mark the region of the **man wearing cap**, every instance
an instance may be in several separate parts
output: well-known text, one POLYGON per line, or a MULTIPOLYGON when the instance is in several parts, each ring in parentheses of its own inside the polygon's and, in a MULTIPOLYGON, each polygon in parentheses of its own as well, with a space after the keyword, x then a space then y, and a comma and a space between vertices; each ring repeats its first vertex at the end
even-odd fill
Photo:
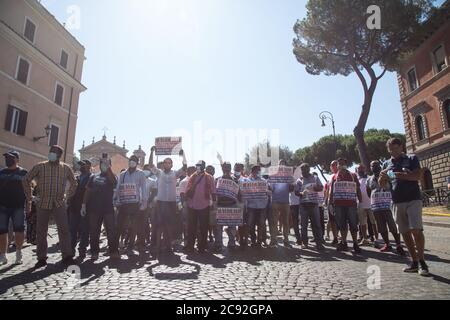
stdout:
POLYGON ((132 155, 129 160, 129 168, 120 174, 114 196, 119 211, 117 219, 118 232, 117 239, 117 247, 118 245, 120 236, 124 234, 127 220, 130 220, 130 230, 129 239, 130 239, 127 250, 127 254, 133 254, 134 239, 137 234, 137 240, 136 245, 140 255, 144 254, 145 246, 145 231, 144 227, 145 219, 145 210, 147 209, 148 205, 147 179, 143 171, 138 168, 139 160, 138 156, 132 155))
POLYGON ((38 261, 34 268, 38 269, 47 265, 47 250, 48 246, 47 241, 48 227, 50 216, 54 217, 58 230, 58 236, 63 258, 62 262, 66 265, 70 265, 74 264, 72 248, 70 242, 70 233, 68 223, 68 218, 66 208, 66 200, 71 198, 76 191, 77 183, 71 168, 60 160, 63 154, 63 149, 59 146, 54 145, 50 148, 48 160, 35 165, 25 177, 23 181, 24 190, 26 198, 26 211, 31 213, 32 193, 32 181, 35 180, 37 184, 36 187, 38 192, 36 238, 37 236, 37 255, 38 261), (67 183, 69 183, 69 188, 66 194, 67 183))
POLYGON ((81 173, 77 178, 78 185, 74 196, 70 199, 68 208, 69 220, 69 227, 71 235, 71 244, 73 252, 75 252, 78 241, 80 238, 79 249, 79 258, 83 260, 86 256, 86 253, 89 242, 89 228, 88 219, 86 216, 86 211, 81 210, 85 192, 86 191, 86 187, 91 176, 91 162, 88 160, 78 161, 81 173))
POLYGON ((6 256, 8 246, 7 241, 9 221, 12 220, 13 224, 13 230, 15 234, 16 252, 16 264, 22 264, 22 254, 21 250, 24 242, 24 232, 25 228, 24 223, 25 219, 24 214, 25 195, 23 190, 22 181, 27 172, 26 170, 18 166, 19 158, 19 153, 15 151, 10 151, 4 154, 6 168, 0 171, 0 265, 6 264, 8 262, 6 256))

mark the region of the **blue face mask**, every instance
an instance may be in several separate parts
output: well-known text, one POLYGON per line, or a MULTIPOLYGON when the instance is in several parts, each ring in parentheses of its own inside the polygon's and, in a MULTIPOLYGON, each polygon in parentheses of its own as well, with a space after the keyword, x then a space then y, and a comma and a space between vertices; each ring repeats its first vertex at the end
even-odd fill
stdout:
POLYGON ((49 153, 48 158, 48 159, 50 162, 54 162, 58 160, 58 157, 56 153, 53 152, 49 153))
POLYGON ((240 172, 236 172, 233 174, 237 177, 240 177, 241 175, 241 173, 240 172))

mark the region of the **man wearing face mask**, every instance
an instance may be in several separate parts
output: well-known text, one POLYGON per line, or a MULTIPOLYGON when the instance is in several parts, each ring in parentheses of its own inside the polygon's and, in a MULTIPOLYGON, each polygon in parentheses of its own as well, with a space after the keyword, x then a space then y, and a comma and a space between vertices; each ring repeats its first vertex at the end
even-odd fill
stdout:
MULTIPOLYGON (((265 224, 266 214, 266 210, 268 203, 269 199, 268 195, 270 190, 267 187, 267 194, 263 198, 253 199, 247 199, 248 217, 249 232, 252 244, 252 247, 260 248, 264 240, 264 235, 266 232, 265 224), (256 225, 258 229, 258 233, 256 237, 256 225)), ((261 166, 256 165, 252 167, 251 172, 251 176, 247 180, 248 182, 265 181, 262 177, 261 170, 261 166)))
POLYGON ((361 201, 361 193, 359 181, 356 175, 348 171, 347 166, 347 160, 342 158, 338 160, 338 173, 332 177, 330 196, 330 203, 332 203, 334 209, 337 227, 341 233, 342 239, 337 248, 338 251, 348 251, 347 237, 349 228, 353 241, 353 248, 355 253, 357 254, 361 252, 357 239, 358 224, 357 201, 361 201))
POLYGON ((13 229, 15 237, 16 251, 16 257, 15 264, 22 264, 22 248, 24 240, 25 221, 24 212, 25 197, 22 182, 28 171, 18 166, 20 154, 15 151, 10 151, 4 154, 6 168, 0 171, 0 266, 8 262, 6 256, 8 244, 8 231, 9 221, 12 220, 13 229))
POLYGON ((396 243, 396 250, 399 255, 404 255, 404 251, 401 244, 399 233, 392 214, 391 207, 392 197, 390 185, 388 183, 382 187, 380 186, 379 181, 381 170, 381 165, 379 161, 373 161, 371 164, 371 170, 374 176, 370 176, 367 181, 367 188, 366 192, 371 200, 371 205, 377 224, 378 229, 385 244, 380 250, 380 252, 389 252, 392 250, 389 239, 388 230, 392 233, 396 243), (382 197, 377 197, 378 194, 382 197), (376 199, 381 199, 381 201, 376 199))
POLYGON ((137 168, 140 159, 134 155, 130 157, 128 169, 120 174, 115 192, 116 203, 119 210, 117 219, 118 235, 116 236, 118 245, 120 236, 124 233, 127 219, 130 221, 130 228, 129 241, 127 249, 127 253, 131 256, 134 252, 134 239, 137 234, 137 239, 136 246, 141 256, 144 252, 145 248, 144 229, 144 222, 145 216, 144 212, 147 208, 148 204, 148 197, 146 179, 144 172, 137 168))
POLYGON ((85 191, 88 182, 91 176, 91 162, 87 160, 77 162, 80 167, 81 175, 77 177, 77 181, 78 185, 74 196, 70 199, 68 208, 69 220, 69 227, 71 235, 71 244, 73 252, 75 252, 78 241, 80 238, 79 247, 79 258, 83 260, 86 256, 87 247, 89 243, 89 229, 88 218, 86 215, 86 211, 81 211, 85 191))
POLYGON ((198 249, 199 253, 204 253, 207 248, 207 240, 209 221, 209 214, 212 200, 213 204, 216 200, 214 178, 204 170, 206 166, 204 161, 199 161, 196 166, 197 171, 190 177, 186 191, 186 196, 188 200, 188 205, 189 209, 188 214, 188 242, 185 248, 185 252, 193 252, 195 241, 198 237, 198 249))
POLYGON ((66 200, 71 198, 76 191, 77 183, 72 170, 68 165, 60 161, 63 154, 63 149, 59 146, 51 146, 48 157, 48 161, 42 162, 33 167, 30 172, 26 175, 23 181, 24 190, 26 198, 26 211, 31 213, 32 197, 32 181, 36 180, 36 187, 38 191, 37 212, 37 224, 36 228, 37 254, 38 261, 34 268, 38 269, 47 265, 47 243, 48 225, 50 216, 54 217, 58 230, 58 235, 62 253, 63 260, 63 264, 68 265, 74 264, 70 233, 68 223, 68 216, 65 208, 66 200), (65 191, 67 182, 70 186, 66 195, 65 191))
POLYGON ((100 250, 99 246, 102 223, 105 225, 108 243, 109 254, 112 259, 119 259, 120 257, 116 240, 117 237, 113 202, 114 190, 117 183, 117 179, 111 169, 111 161, 105 157, 100 160, 100 173, 91 176, 87 184, 81 211, 85 213, 88 212, 90 242, 91 260, 98 260, 100 250))
MULTIPOLYGON (((248 243, 248 214, 245 200, 238 203, 243 209, 243 226, 238 227, 235 239, 239 242, 240 248, 243 249, 247 247, 248 243)), ((233 170, 233 177, 237 180, 239 185, 247 179, 244 173, 244 168, 245 168, 244 164, 240 163, 235 163, 233 170)))
POLYGON ((153 163, 154 153, 157 147, 152 147, 151 150, 149 162, 151 170, 157 178, 157 186, 158 192, 156 198, 157 203, 156 206, 155 216, 152 222, 152 232, 157 232, 156 233, 156 243, 152 244, 157 253, 164 252, 173 253, 172 242, 174 238, 174 224, 177 207, 176 201, 177 193, 177 182, 180 177, 184 176, 187 169, 187 161, 183 150, 180 150, 179 154, 182 159, 183 167, 176 171, 172 170, 173 166, 173 162, 171 158, 166 158, 162 164, 162 169, 156 168, 153 163), (161 244, 161 238, 163 235, 164 247, 161 244), (153 230, 155 226, 155 231, 153 230))
POLYGON ((157 181, 151 170, 150 166, 151 165, 147 164, 143 166, 143 171, 147 179, 146 182, 147 191, 146 192, 149 196, 148 203, 148 207, 145 213, 145 219, 144 230, 146 242, 150 245, 152 243, 151 238, 150 219, 152 215, 152 211, 154 208, 154 200, 157 194, 157 181))

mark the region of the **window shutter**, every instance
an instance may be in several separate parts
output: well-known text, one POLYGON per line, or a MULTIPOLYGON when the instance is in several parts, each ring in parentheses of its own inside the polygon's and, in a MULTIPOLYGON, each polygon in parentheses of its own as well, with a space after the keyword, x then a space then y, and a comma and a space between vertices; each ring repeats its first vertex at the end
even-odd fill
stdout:
POLYGON ((24 35, 29 41, 34 42, 36 27, 30 20, 27 20, 26 23, 24 35))
POLYGON ((17 80, 21 82, 26 85, 27 84, 29 68, 29 64, 26 60, 20 59, 17 80))
POLYGON ((62 106, 63 102, 63 87, 61 85, 57 85, 56 90, 55 99, 55 103, 59 105, 60 106, 62 106))
POLYGON ((50 140, 49 144, 50 146, 57 145, 58 143, 59 128, 53 125, 52 124, 51 131, 50 140))
POLYGON ((9 105, 7 109, 7 112, 5 122, 5 130, 7 131, 11 131, 12 122, 13 112, 13 107, 9 105))
POLYGON ((61 55, 60 64, 63 68, 67 68, 68 62, 68 54, 63 50, 62 49, 61 55))
POLYGON ((23 136, 25 136, 26 128, 28 113, 24 111, 20 111, 20 115, 19 119, 18 130, 17 134, 23 136))

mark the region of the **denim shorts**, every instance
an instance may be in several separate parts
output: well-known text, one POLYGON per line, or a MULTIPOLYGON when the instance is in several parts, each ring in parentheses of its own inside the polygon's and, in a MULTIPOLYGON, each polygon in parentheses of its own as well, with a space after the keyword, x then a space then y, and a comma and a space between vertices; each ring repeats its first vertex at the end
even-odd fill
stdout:
POLYGON ((2 235, 8 233, 10 218, 13 223, 13 231, 19 233, 24 232, 25 228, 25 217, 24 208, 7 208, 0 205, 0 234, 2 235))
POLYGON ((348 230, 348 226, 350 227, 350 231, 353 232, 357 232, 358 230, 358 216, 357 207, 355 206, 350 207, 346 206, 334 206, 335 219, 337 227, 338 227, 339 231, 344 231, 348 230))

